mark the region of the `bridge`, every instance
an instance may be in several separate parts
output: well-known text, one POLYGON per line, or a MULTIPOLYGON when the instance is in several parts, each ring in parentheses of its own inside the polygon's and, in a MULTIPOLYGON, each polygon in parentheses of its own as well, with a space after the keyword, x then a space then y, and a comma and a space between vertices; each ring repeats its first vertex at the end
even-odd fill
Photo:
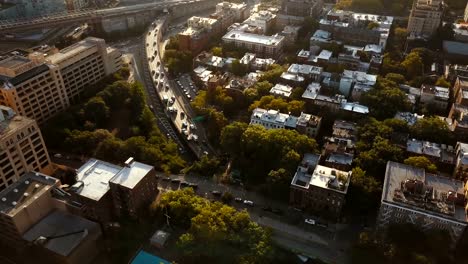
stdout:
MULTIPOLYGON (((82 23, 95 24, 99 24, 106 19, 113 19, 124 16, 128 16, 144 14, 150 14, 154 17, 155 12, 160 12, 166 9, 171 10, 179 10, 186 6, 191 6, 212 1, 202 0, 194 0, 190 1, 186 0, 165 0, 167 1, 138 4, 135 5, 103 9, 86 9, 73 12, 66 12, 56 13, 34 18, 26 19, 4 20, 0 21, 0 33, 11 33, 17 31, 21 31, 35 29, 56 27, 66 25, 82 23)), ((138 23, 142 16, 136 16, 133 23, 138 23)))

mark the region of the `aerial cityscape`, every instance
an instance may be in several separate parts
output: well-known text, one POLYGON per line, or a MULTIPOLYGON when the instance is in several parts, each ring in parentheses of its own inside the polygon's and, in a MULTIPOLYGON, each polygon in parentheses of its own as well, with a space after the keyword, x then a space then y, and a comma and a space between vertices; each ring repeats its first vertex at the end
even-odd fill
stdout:
POLYGON ((468 0, 51 0, 0 0, 0 264, 265 264, 270 263, 299 264, 468 264, 468 0))

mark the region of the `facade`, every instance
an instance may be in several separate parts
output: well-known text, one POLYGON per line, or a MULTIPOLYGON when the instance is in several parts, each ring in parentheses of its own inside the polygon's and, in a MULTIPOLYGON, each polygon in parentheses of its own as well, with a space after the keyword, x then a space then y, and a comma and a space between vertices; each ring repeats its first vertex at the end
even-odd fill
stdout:
POLYGON ((66 109, 70 104, 68 96, 65 90, 65 85, 58 66, 50 64, 46 64, 43 59, 43 55, 38 53, 30 54, 20 54, 13 52, 3 56, 0 62, 0 104, 11 107, 14 111, 23 116, 34 119, 39 123, 44 122, 56 114, 66 109))
POLYGON ((153 166, 134 161, 133 158, 129 158, 125 163, 123 168, 109 182, 112 195, 115 212, 117 216, 128 215, 135 217, 141 209, 143 209, 145 205, 149 205, 154 199, 157 193, 157 180, 155 171, 153 166))
POLYGON ((434 34, 441 23, 443 12, 443 2, 440 0, 414 0, 412 9, 409 18, 407 30, 410 37, 421 37, 428 38, 434 34))
POLYGON ((345 198, 351 177, 351 172, 345 172, 317 164, 320 156, 312 154, 306 154, 301 164, 298 168, 292 180, 290 187, 290 205, 300 209, 320 214, 329 218, 339 218, 341 210, 345 202, 345 198))
POLYGON ((153 201, 157 192, 157 183, 154 168, 148 165, 134 161, 133 158, 129 158, 123 167, 95 159, 90 159, 81 167, 77 170, 77 182, 70 189, 73 198, 82 205, 82 209, 81 213, 86 217, 102 223, 110 222, 114 215, 119 216, 124 214, 135 217, 143 205, 153 201))
POLYGON ((309 137, 314 138, 317 136, 320 129, 321 125, 322 118, 321 117, 301 112, 301 114, 298 118, 297 120, 296 129, 299 133, 307 135, 309 137))
POLYGON ((51 168, 51 162, 43 139, 39 128, 36 122, 31 119, 17 115, 12 109, 4 106, 0 106, 0 192, 15 182, 25 173, 31 171, 37 171, 49 173, 51 168))
POLYGON ((221 2, 216 5, 216 13, 233 12, 235 16, 235 20, 237 21, 241 21, 247 18, 249 14, 249 9, 247 8, 247 4, 243 3, 242 3, 221 2))
POLYGON ((98 253, 101 230, 98 224, 69 213, 70 204, 62 198, 68 197, 65 192, 60 189, 60 181, 52 177, 39 173, 29 172, 24 175, 16 182, 0 193, 0 241, 9 245, 20 251, 24 250, 24 254, 32 254, 45 262, 53 264, 73 264, 90 263, 98 253))
POLYGON ((271 31, 276 24, 276 14, 273 13, 268 11, 258 11, 260 12, 253 13, 249 18, 242 22, 252 28, 255 28, 256 30, 259 34, 265 34, 271 31))
POLYGON ((424 169, 389 161, 387 165, 380 208, 377 222, 377 226, 382 230, 392 223, 411 223, 425 231, 436 229, 446 230, 449 234, 453 242, 457 242, 463 234, 467 225, 466 210, 465 211, 466 202, 463 182, 446 177, 426 173, 424 169))
POLYGON ((468 179, 468 144, 460 142, 457 142, 457 144, 455 149, 456 159, 455 164, 454 175, 453 176, 457 179, 459 179, 465 181, 468 179))
POLYGON ((257 108, 253 110, 250 123, 252 125, 260 125, 268 129, 296 129, 297 117, 286 114, 281 113, 276 110, 268 110, 257 108))
POLYGON ((423 84, 421 87, 420 103, 423 105, 427 105, 428 104, 432 105, 441 110, 445 110, 448 108, 449 102, 449 88, 423 84))
POLYGON ((86 87, 97 82, 106 76, 114 73, 120 69, 122 65, 121 54, 117 49, 107 47, 105 40, 93 37, 89 37, 81 41, 63 49, 56 53, 46 57, 46 61, 51 64, 58 66, 63 79, 65 89, 69 99, 73 100, 83 92, 86 87))
POLYGON ((277 84, 271 88, 269 92, 271 92, 269 93, 276 96, 280 96, 285 98, 289 98, 291 94, 293 89, 291 86, 279 84, 277 84))
POLYGON ((204 49, 210 40, 210 38, 221 33, 221 24, 218 19, 208 18, 194 16, 187 20, 188 28, 184 31, 178 34, 179 42, 180 49, 184 51, 189 51, 193 54, 197 54, 204 49))
POLYGON ((278 35, 268 36, 255 34, 251 33, 247 33, 237 29, 234 29, 225 34, 222 38, 222 42, 229 44, 233 44, 237 47, 241 48, 245 48, 260 57, 266 57, 277 58, 281 53, 283 49, 284 41, 284 36, 278 35))
POLYGON ((308 17, 317 17, 321 14, 323 6, 323 0, 287 0, 282 2, 281 13, 289 16, 308 17))

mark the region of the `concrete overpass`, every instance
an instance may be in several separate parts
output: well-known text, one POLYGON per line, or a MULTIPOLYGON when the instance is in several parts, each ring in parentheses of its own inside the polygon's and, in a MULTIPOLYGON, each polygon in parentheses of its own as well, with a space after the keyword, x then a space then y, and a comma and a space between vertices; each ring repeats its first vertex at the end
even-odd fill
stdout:
POLYGON ((162 12, 166 9, 174 16, 182 16, 197 9, 206 9, 208 4, 214 7, 214 3, 219 2, 216 0, 165 0, 167 1, 139 4, 135 5, 95 10, 82 10, 74 12, 64 12, 28 19, 6 20, 0 22, 0 33, 11 33, 33 29, 50 28, 73 24, 86 23, 97 26, 105 32, 109 32, 129 29, 152 21, 156 15, 162 12))

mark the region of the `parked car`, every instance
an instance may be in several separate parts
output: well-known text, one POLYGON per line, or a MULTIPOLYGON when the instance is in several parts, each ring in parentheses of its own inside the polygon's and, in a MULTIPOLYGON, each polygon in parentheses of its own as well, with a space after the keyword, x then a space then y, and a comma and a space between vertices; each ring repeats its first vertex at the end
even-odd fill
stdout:
POLYGON ((315 225, 316 223, 314 219, 305 219, 305 223, 312 225, 315 225))
POLYGON ((183 181, 179 184, 182 186, 188 186, 191 184, 187 183, 189 182, 183 181))
POLYGON ((161 179, 164 181, 170 181, 172 179, 168 177, 161 179))
POLYGON ((238 197, 237 196, 234 200, 237 202, 241 202, 244 200, 242 198, 238 197))
POLYGON ((211 195, 217 196, 221 196, 221 192, 216 190, 215 190, 211 192, 213 194, 211 195))
POLYGON ((244 200, 243 204, 244 203, 246 205, 253 207, 254 205, 253 201, 248 200, 244 200))
POLYGON ((181 182, 180 179, 172 179, 171 182, 174 183, 180 183, 181 182))
POLYGON ((191 183, 188 185, 194 189, 197 189, 198 188, 198 184, 192 183, 191 183))

